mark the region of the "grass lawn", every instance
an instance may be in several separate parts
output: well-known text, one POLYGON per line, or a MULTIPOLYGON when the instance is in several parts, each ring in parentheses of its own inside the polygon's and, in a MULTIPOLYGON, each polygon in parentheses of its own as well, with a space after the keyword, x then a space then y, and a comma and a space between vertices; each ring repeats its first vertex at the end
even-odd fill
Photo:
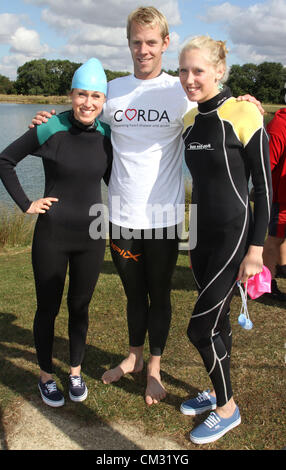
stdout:
POLYGON ((264 120, 265 126, 267 125, 269 121, 273 119, 275 112, 282 108, 285 108, 286 106, 285 102, 284 104, 277 105, 271 104, 263 104, 263 107, 265 111, 264 120))
MULTIPOLYGON (((235 296, 232 305, 233 338, 232 377, 234 393, 242 415, 242 424, 217 442, 203 446, 196 446, 189 441, 189 430, 204 419, 204 415, 193 418, 182 415, 179 410, 182 401, 210 385, 199 355, 185 336, 189 318, 196 296, 195 287, 186 252, 181 252, 173 280, 172 300, 173 308, 172 325, 162 364, 162 378, 168 392, 167 398, 159 404, 149 408, 144 404, 145 372, 134 376, 128 375, 117 383, 107 386, 101 382, 101 375, 108 368, 117 364, 124 356, 128 349, 125 309, 126 302, 124 292, 107 248, 104 266, 90 308, 90 322, 85 360, 83 366, 83 374, 89 389, 88 399, 81 404, 76 404, 67 399, 65 406, 57 410, 58 415, 70 416, 88 425, 97 422, 109 423, 124 422, 142 427, 148 435, 169 438, 188 449, 253 450, 270 449, 279 450, 286 446, 285 425, 285 405, 286 401, 285 376, 285 305, 268 299, 249 301, 249 310, 254 326, 253 330, 245 331, 236 323, 241 304, 239 293, 235 296)), ((33 341, 32 329, 35 306, 34 287, 29 248, 16 247, 2 250, 0 258, 0 381, 2 432, 17 406, 17 400, 21 397, 29 401, 41 401, 37 390, 38 370, 33 341)), ((69 369, 66 302, 64 301, 56 323, 54 351, 55 367, 59 385, 67 395, 67 378, 69 369)), ((286 291, 286 280, 278 279, 279 286, 286 291)), ((146 343, 146 359, 148 356, 148 348, 146 343)))
POLYGON ((0 102, 15 103, 22 104, 34 104, 32 103, 38 104, 36 103, 43 104, 67 104, 71 102, 70 98, 67 95, 63 96, 57 96, 35 95, 14 95, 0 94, 0 102))

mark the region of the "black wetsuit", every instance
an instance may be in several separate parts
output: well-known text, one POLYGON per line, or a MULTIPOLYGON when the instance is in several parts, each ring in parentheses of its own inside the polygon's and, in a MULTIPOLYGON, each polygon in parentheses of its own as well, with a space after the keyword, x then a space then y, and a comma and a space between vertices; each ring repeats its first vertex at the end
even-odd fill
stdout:
POLYGON ((229 316, 229 309, 240 264, 250 245, 262 246, 266 235, 271 203, 271 177, 269 159, 268 139, 264 130, 262 117, 254 105, 246 102, 238 102, 225 90, 214 98, 200 105, 185 116, 185 127, 183 135, 185 143, 185 159, 193 179, 192 204, 197 204, 197 220, 190 231, 197 230, 197 245, 191 252, 192 267, 199 294, 188 328, 189 339, 196 346, 202 357, 216 392, 218 406, 223 406, 232 396, 230 375, 231 331, 229 316), (255 209, 253 218, 249 202, 248 187, 250 174, 255 188, 255 209))
POLYGON ((90 237, 89 228, 93 218, 88 214, 92 205, 101 203, 101 181, 103 177, 107 183, 111 172, 112 152, 108 126, 96 120, 93 126, 84 126, 74 119, 73 112, 68 111, 50 119, 48 123, 31 129, 5 149, 0 156, 0 173, 3 183, 13 199, 25 213, 32 203, 22 189, 14 169, 17 163, 29 154, 42 157, 45 174, 45 197, 57 197, 59 201, 53 203, 51 208, 44 214, 39 214, 35 228, 32 249, 32 258, 37 298, 37 309, 34 322, 34 337, 40 368, 47 373, 52 373, 52 350, 54 334, 54 323, 60 307, 68 265, 69 265, 69 286, 67 299, 69 312, 70 366, 75 367, 81 364, 83 358, 88 324, 88 307, 97 281, 104 256, 105 246, 105 238, 94 239, 90 237))
POLYGON ((112 258, 122 281, 127 298, 127 314, 129 337, 129 346, 134 347, 143 346, 148 332, 150 354, 154 356, 162 356, 165 347, 171 322, 171 303, 170 296, 172 276, 175 268, 178 255, 178 247, 180 231, 180 226, 173 226, 154 229, 128 229, 133 236, 127 240, 125 234, 126 229, 110 223, 110 243, 112 258))

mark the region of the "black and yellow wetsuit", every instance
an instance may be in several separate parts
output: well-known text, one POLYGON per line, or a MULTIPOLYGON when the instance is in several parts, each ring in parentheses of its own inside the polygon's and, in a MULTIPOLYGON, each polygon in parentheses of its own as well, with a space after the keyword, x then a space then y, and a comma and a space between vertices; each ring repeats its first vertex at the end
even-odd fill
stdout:
POLYGON ((229 368, 231 345, 231 330, 229 318, 229 308, 237 278, 239 267, 250 245, 263 246, 269 220, 271 200, 271 175, 270 171, 268 141, 263 125, 263 119, 255 105, 248 102, 236 102, 227 89, 208 101, 200 104, 198 108, 190 111, 184 118, 185 125, 183 135, 185 146, 185 159, 193 179, 192 204, 197 204, 197 218, 189 232, 197 231, 197 245, 191 252, 192 267, 198 290, 198 296, 188 328, 189 339, 196 346, 202 357, 216 392, 218 406, 223 406, 232 396, 229 368), (250 175, 255 189, 255 209, 253 215, 249 202, 248 188, 250 175))
POLYGON ((35 229, 32 248, 32 259, 37 295, 37 309, 34 322, 34 337, 40 367, 44 372, 52 373, 52 351, 54 332, 54 322, 60 308, 68 264, 69 266, 69 287, 67 300, 69 311, 70 365, 74 367, 80 365, 83 358, 88 322, 88 308, 98 277, 104 256, 105 246, 105 238, 92 239, 89 234, 89 228, 93 218, 88 214, 92 205, 101 203, 101 181, 103 177, 107 183, 111 171, 112 151, 108 126, 96 120, 93 126, 85 126, 75 120, 72 110, 53 117, 45 124, 31 129, 0 153, 0 176, 11 197, 25 213, 32 203, 23 190, 13 167, 29 154, 42 157, 45 174, 45 197, 56 197, 60 200, 54 203, 47 212, 38 216, 35 229))

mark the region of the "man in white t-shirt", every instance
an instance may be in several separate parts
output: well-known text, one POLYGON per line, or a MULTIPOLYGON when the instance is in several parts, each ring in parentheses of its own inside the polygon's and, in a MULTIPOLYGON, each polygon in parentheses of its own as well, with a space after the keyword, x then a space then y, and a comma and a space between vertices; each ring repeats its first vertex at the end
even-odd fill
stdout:
POLYGON ((181 137, 183 124, 182 118, 192 104, 188 101, 178 79, 161 72, 162 62, 162 55, 169 45, 169 35, 167 22, 164 16, 153 7, 137 9, 129 15, 127 29, 129 45, 134 65, 134 74, 129 76, 116 79, 109 83, 108 96, 102 119, 110 125, 114 157, 112 171, 108 189, 109 200, 110 240, 112 257, 122 280, 127 298, 127 312, 130 346, 129 356, 120 365, 104 373, 102 379, 105 384, 119 380, 126 373, 141 371, 143 367, 143 349, 147 331, 149 336, 150 357, 147 368, 147 385, 145 397, 146 403, 150 405, 165 397, 166 393, 160 379, 160 361, 168 336, 171 318, 171 304, 170 300, 171 280, 178 256, 178 228, 184 219, 184 181, 182 169, 183 141, 181 137))
MULTIPOLYGON (((169 33, 166 18, 154 7, 139 7, 128 16, 127 35, 134 66, 134 74, 109 82, 107 102, 101 119, 110 125, 114 156, 112 171, 108 188, 110 228, 110 244, 112 257, 122 281, 127 298, 127 317, 129 336, 129 355, 119 365, 105 372, 101 379, 107 384, 117 381, 125 374, 142 371, 143 367, 143 351, 146 334, 148 333, 150 353, 147 370, 146 404, 151 405, 166 397, 166 392, 160 378, 160 361, 168 336, 171 319, 171 304, 170 300, 171 280, 177 262, 180 227, 184 219, 184 181, 182 169, 183 144, 181 136, 183 128, 183 116, 194 104, 188 101, 178 79, 162 72, 162 55, 169 46, 169 33)), ((51 114, 42 111, 33 121, 37 125, 51 114)))

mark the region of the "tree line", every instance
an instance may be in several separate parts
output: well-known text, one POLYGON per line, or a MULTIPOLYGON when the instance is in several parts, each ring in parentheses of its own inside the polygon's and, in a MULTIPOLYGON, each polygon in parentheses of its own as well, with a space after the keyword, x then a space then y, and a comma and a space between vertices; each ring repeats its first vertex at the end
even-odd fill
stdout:
MULTIPOLYGON (((81 64, 64 60, 53 60, 40 59, 27 62, 18 68, 16 81, 12 81, 7 77, 0 74, 0 94, 10 94, 60 96, 66 95, 70 89, 71 80, 75 71, 81 64)), ((285 102, 286 84, 286 69, 281 63, 271 62, 264 62, 258 65, 252 63, 241 65, 232 65, 229 73, 229 77, 226 83, 231 90, 234 96, 238 96, 248 93, 254 96, 262 102, 267 103, 280 104, 285 102)), ((117 72, 105 70, 108 81, 121 76, 128 75, 128 72, 117 72)), ((168 70, 167 72, 174 76, 178 76, 178 68, 176 71, 168 70)))
MULTIPOLYGON (((54 60, 38 59, 27 62, 17 69, 17 77, 15 81, 12 81, 3 75, 0 75, 0 93, 5 94, 39 95, 54 96, 64 96, 70 91, 70 87, 75 70, 83 63, 70 62, 69 60, 54 60)), ((114 72, 109 70, 105 70, 108 81, 121 76, 129 74, 127 72, 114 72)))

